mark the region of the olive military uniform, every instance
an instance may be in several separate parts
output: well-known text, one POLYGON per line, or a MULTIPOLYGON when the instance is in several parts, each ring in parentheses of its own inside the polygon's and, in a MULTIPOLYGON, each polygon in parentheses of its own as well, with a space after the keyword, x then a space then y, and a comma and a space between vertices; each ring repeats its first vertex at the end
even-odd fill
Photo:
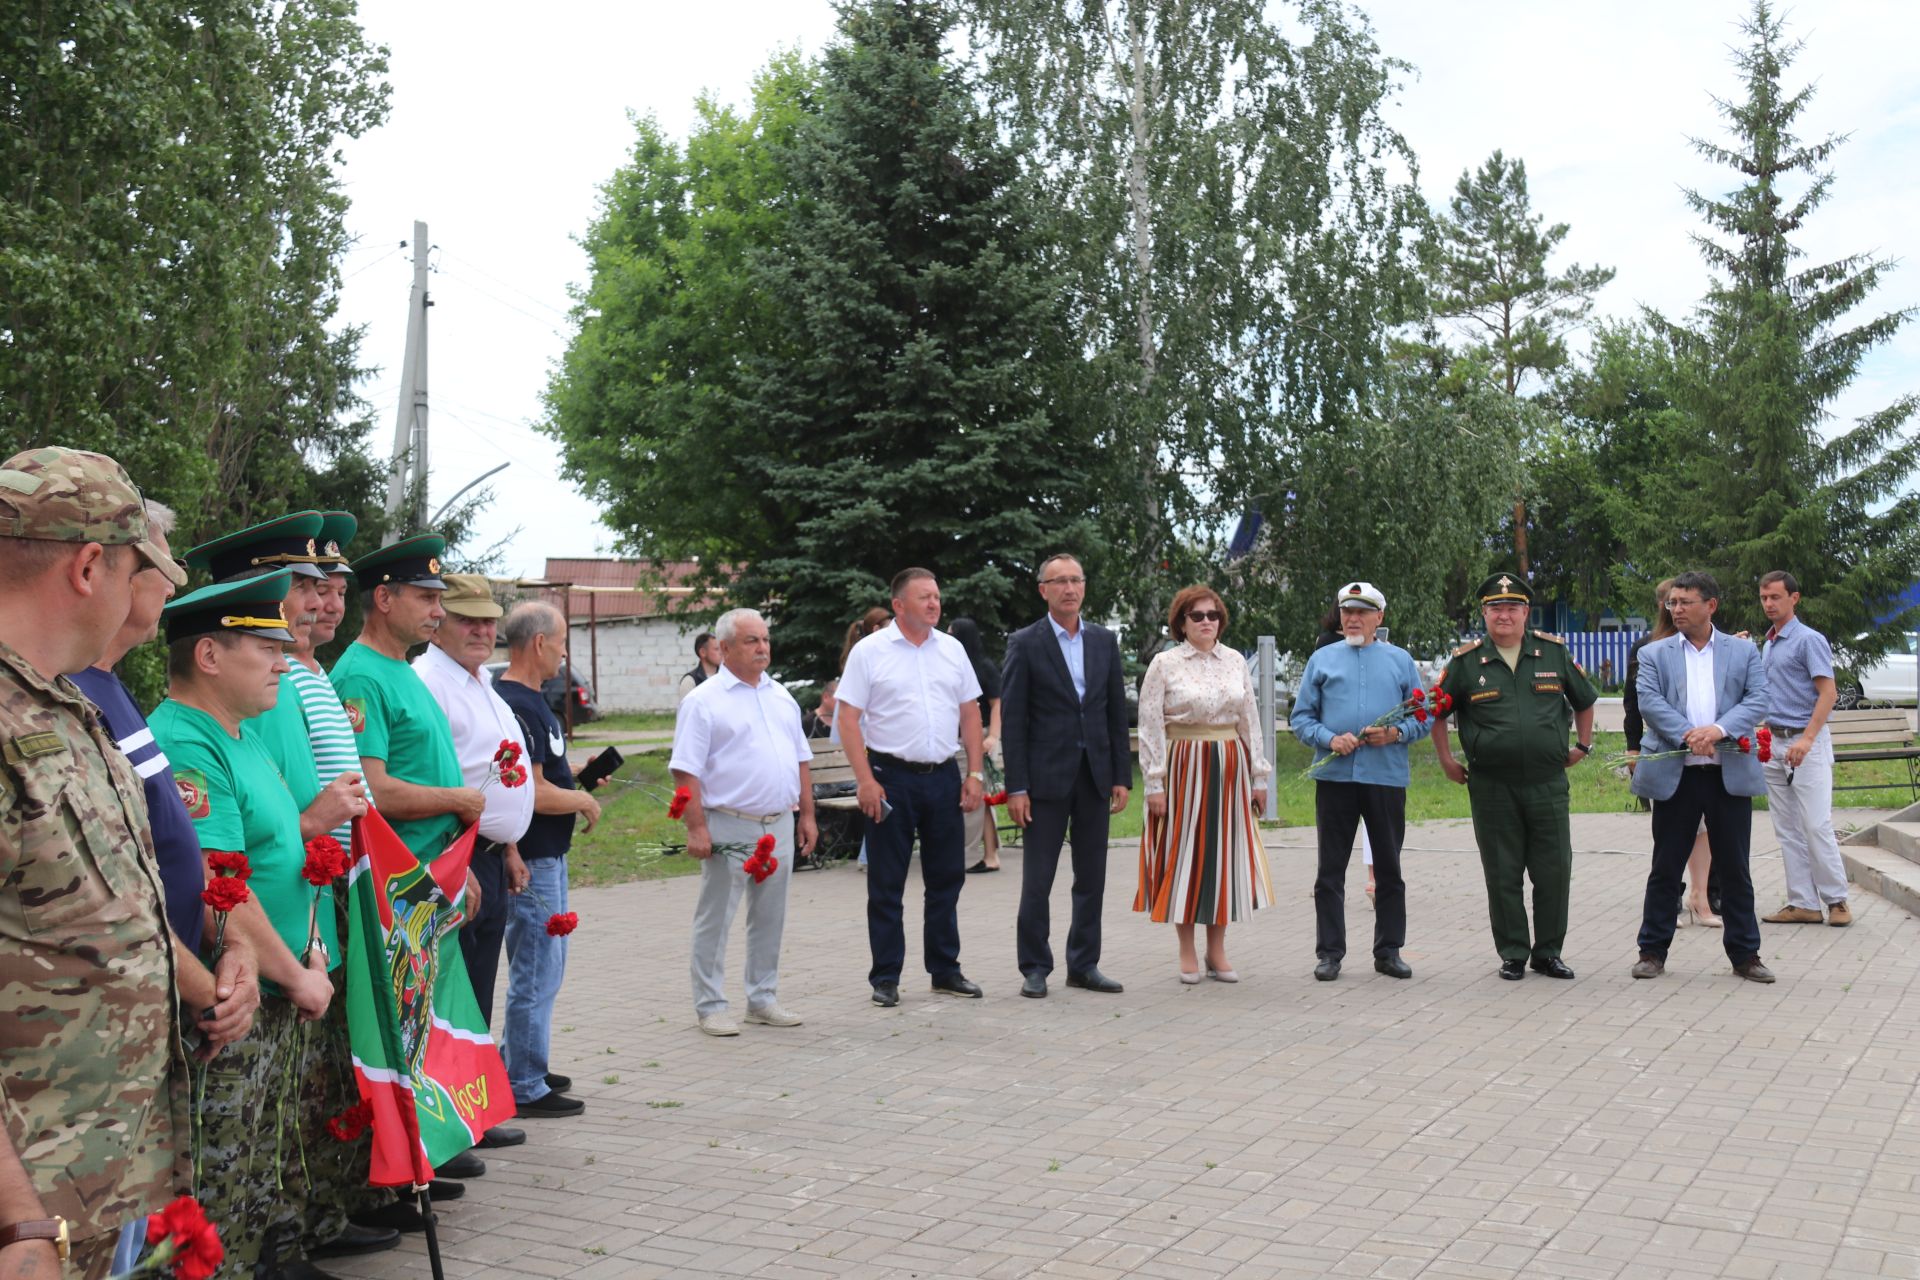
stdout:
MULTIPOLYGON (((1524 633, 1515 665, 1511 670, 1488 638, 1455 652, 1439 685, 1453 700, 1451 715, 1466 761, 1472 819, 1487 888, 1492 932, 1501 960, 1543 962, 1560 956, 1568 925, 1571 855, 1567 766, 1573 712, 1593 706, 1598 695, 1561 640, 1536 630, 1524 633), (1531 943, 1522 874, 1532 882, 1534 915, 1531 943)), ((1502 574, 1482 588, 1482 598, 1532 600, 1524 584, 1502 574)))

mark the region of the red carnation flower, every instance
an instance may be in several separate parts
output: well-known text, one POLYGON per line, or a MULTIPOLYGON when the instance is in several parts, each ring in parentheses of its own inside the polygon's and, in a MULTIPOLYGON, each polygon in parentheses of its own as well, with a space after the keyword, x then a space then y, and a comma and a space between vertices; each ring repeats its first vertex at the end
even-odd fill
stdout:
POLYGON ((551 914, 546 926, 547 935, 555 937, 564 937, 575 931, 578 926, 578 914, 573 912, 551 914))
POLYGON ((156 1247, 155 1261, 171 1264, 176 1280, 208 1280, 224 1260, 224 1250, 219 1240, 217 1228, 206 1219, 204 1211, 192 1197, 182 1196, 148 1219, 147 1241, 156 1247))
POLYGON ((317 887, 324 887, 346 874, 350 864, 344 849, 337 840, 330 835, 321 835, 308 842, 306 846, 307 856, 302 873, 304 879, 317 887))
POLYGON ((756 842, 754 849, 755 856, 763 857, 772 853, 776 845, 776 838, 769 833, 761 836, 756 842))
POLYGON ((1743 736, 1737 739, 1738 750, 1742 753, 1751 753, 1752 749, 1752 741, 1749 737, 1743 736))
POLYGON ((371 1104, 364 1100, 327 1121, 327 1128, 334 1138, 343 1142, 352 1142, 371 1127, 373 1116, 371 1104))
POLYGON ((208 855, 208 866, 219 876, 230 876, 242 881, 248 879, 251 873, 250 861, 244 852, 216 852, 208 855))
POLYGON ((207 885, 201 896, 203 902, 218 912, 230 912, 249 899, 250 893, 241 879, 235 876, 220 876, 207 885))
POLYGON ((1425 691, 1421 689, 1416 688, 1410 696, 1409 700, 1414 703, 1422 703, 1425 699, 1425 691))
POLYGON ((682 817, 691 800, 690 788, 681 785, 675 790, 668 809, 668 815, 670 819, 678 819, 682 817))
POLYGON ((1412 713, 1413 718, 1418 722, 1425 723, 1429 717, 1429 712, 1423 708, 1415 708, 1412 713))

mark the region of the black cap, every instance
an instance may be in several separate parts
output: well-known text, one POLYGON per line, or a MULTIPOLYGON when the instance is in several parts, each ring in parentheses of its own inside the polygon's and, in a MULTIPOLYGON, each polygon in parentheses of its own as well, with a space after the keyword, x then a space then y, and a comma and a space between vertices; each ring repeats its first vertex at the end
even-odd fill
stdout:
POLYGON ((293 644, 294 638, 286 627, 282 606, 291 585, 292 569, 284 568, 274 572, 205 587, 169 602, 162 611, 168 642, 217 633, 242 634, 293 644))
POLYGON ((440 577, 446 541, 440 535, 428 533, 415 536, 371 552, 352 562, 350 567, 364 589, 369 589, 381 585, 411 585, 445 591, 446 585, 440 577))
POLYGON ((1531 606, 1534 601, 1533 592, 1524 578, 1504 571, 1490 576, 1480 585, 1479 598, 1481 605, 1500 602, 1517 602, 1531 606))
POLYGON ((189 550, 183 558, 189 567, 206 569, 216 581, 224 582, 284 567, 302 575, 323 579, 327 574, 318 567, 319 551, 317 540, 324 520, 318 511, 292 513, 206 542, 189 550))

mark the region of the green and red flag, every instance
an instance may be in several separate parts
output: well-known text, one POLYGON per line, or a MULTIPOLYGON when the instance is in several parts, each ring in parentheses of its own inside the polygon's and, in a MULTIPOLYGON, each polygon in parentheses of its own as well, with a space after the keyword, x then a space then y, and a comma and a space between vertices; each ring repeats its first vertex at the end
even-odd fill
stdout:
POLYGON ((371 1108, 373 1145, 369 1182, 380 1187, 429 1183, 435 1167, 473 1146, 488 1128, 516 1114, 505 1067, 481 1015, 458 944, 466 883, 477 830, 471 826, 430 864, 419 861, 376 810, 353 822, 353 864, 350 872, 351 918, 346 1000, 354 1065, 361 1096, 371 1108))

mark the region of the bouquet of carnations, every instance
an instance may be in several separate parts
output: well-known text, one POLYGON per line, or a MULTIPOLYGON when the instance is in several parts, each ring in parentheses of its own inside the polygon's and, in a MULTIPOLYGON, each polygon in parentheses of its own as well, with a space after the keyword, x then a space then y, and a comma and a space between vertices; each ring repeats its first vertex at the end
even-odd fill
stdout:
MULTIPOLYGON (((1416 688, 1409 697, 1370 723, 1366 729, 1395 727, 1409 720, 1421 723, 1439 719, 1450 713, 1453 703, 1451 695, 1436 685, 1432 690, 1416 688)), ((1330 751, 1316 760, 1303 772, 1308 779, 1317 779, 1322 775, 1331 762, 1342 757, 1330 751)))
MULTIPOLYGON (((1770 729, 1764 725, 1757 728, 1752 736, 1725 736, 1715 744, 1715 751, 1732 749, 1741 754, 1753 754, 1762 765, 1770 762, 1772 755, 1772 735, 1770 729)), ((1654 760, 1691 757, 1696 754, 1691 748, 1683 747, 1678 749, 1634 755, 1625 752, 1609 756, 1606 762, 1611 767, 1654 760)))

